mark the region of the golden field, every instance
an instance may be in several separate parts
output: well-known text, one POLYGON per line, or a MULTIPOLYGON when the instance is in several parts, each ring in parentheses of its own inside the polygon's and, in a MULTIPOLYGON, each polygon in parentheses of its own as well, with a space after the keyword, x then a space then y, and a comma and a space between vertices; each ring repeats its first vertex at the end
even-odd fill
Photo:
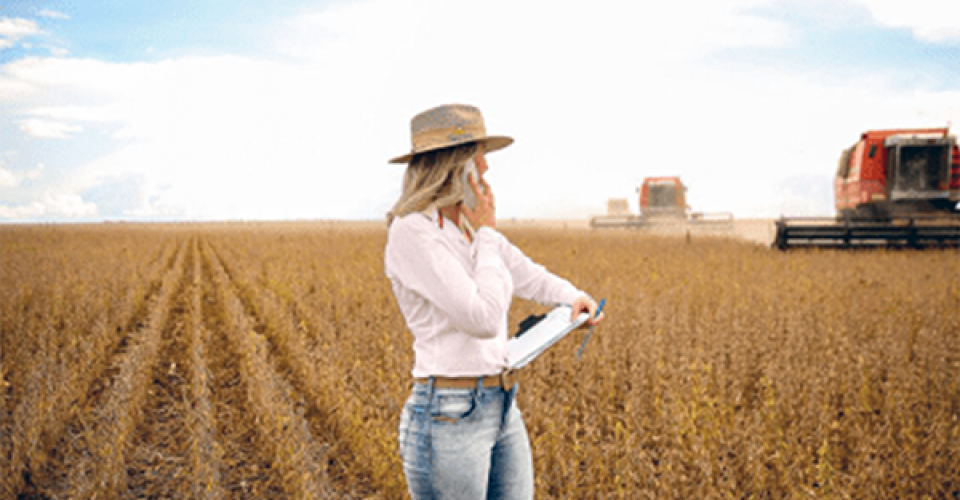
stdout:
MULTIPOLYGON (((384 224, 309 223, 165 225, 0 226, 0 498, 405 498, 406 492, 394 434, 410 384, 411 340, 383 273, 384 224)), ((607 320, 597 329, 581 360, 574 357, 584 333, 576 332, 520 372, 519 403, 532 441, 538 498, 960 498, 960 254, 956 251, 798 251, 782 253, 738 239, 657 237, 629 231, 566 230, 504 223, 502 232, 536 261, 607 302, 607 320)), ((511 325, 544 307, 518 300, 510 312, 511 325)))

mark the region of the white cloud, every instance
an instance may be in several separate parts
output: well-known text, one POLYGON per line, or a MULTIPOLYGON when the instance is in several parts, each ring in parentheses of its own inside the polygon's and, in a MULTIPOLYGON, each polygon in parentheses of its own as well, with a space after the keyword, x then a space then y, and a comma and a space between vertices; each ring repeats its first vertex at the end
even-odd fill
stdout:
POLYGON ((3 17, 0 20, 0 50, 12 47, 21 39, 30 36, 42 33, 35 22, 27 19, 3 17))
POLYGON ((81 127, 61 122, 41 120, 42 119, 28 119, 20 122, 20 129, 32 136, 42 138, 46 138, 65 139, 70 138, 68 134, 82 131, 81 127))
POLYGON ((113 98, 128 95, 130 89, 141 83, 146 75, 141 70, 151 66, 146 63, 117 64, 91 59, 76 59, 52 60, 48 58, 28 57, 4 65, 4 80, 29 86, 37 91, 45 91, 49 97, 57 97, 53 94, 68 90, 79 91, 97 97, 113 98))
POLYGON ((0 165, 0 188, 10 188, 17 187, 20 181, 14 173, 0 165))
POLYGON ((44 168, 44 163, 38 163, 34 168, 27 171, 23 174, 23 178, 31 180, 36 180, 40 178, 43 172, 44 168))
POLYGON ((97 209, 95 204, 86 202, 78 195, 70 193, 46 193, 43 199, 44 210, 46 214, 75 218, 87 216, 92 216, 97 214, 97 209))
POLYGON ((46 191, 39 199, 29 203, 15 206, 0 204, 0 219, 6 219, 14 221, 29 219, 43 218, 70 219, 89 218, 97 215, 97 209, 95 204, 86 202, 78 195, 66 192, 46 191))
POLYGON ((53 19, 67 20, 70 19, 70 16, 61 12, 50 9, 46 9, 37 10, 37 16, 42 17, 53 19))
POLYGON ((24 172, 16 172, 7 168, 6 162, 0 159, 0 188, 15 188, 19 186, 23 180, 40 180, 44 167, 43 163, 39 164, 35 167, 24 172))
POLYGON ((872 14, 879 23, 885 26, 909 28, 917 38, 925 41, 939 43, 949 42, 954 43, 960 43, 960 2, 937 0, 914 0, 907 2, 900 0, 853 0, 869 9, 872 14))
POLYGON ((6 205, 0 204, 0 219, 6 219, 15 221, 44 215, 46 212, 44 205, 40 202, 34 202, 24 205, 11 207, 6 205))
MULTIPOLYGON (((414 113, 443 102, 467 102, 481 106, 490 132, 514 135, 517 144, 491 157, 490 179, 504 217, 586 217, 604 211, 607 198, 629 197, 635 208, 635 188, 645 176, 680 175, 690 187, 690 204, 695 211, 732 211, 743 216, 775 216, 789 210, 822 210, 822 199, 780 190, 784 178, 802 174, 831 176, 838 153, 867 128, 941 125, 960 118, 960 91, 906 93, 873 75, 859 74, 856 81, 826 81, 768 70, 731 70, 709 59, 719 47, 779 47, 792 41, 789 26, 743 14, 760 1, 663 3, 654 9, 618 2, 532 4, 496 0, 479 9, 466 4, 427 0, 403 3, 380 1, 344 4, 289 21, 271 35, 279 57, 187 57, 148 63, 111 63, 89 59, 30 58, 0 66, 0 102, 31 118, 20 123, 31 135, 63 138, 82 130, 110 134, 115 148, 75 169, 58 197, 41 197, 42 212, 90 216, 97 208, 76 194, 127 173, 144 179, 131 213, 139 217, 231 218, 380 217, 398 196, 403 167, 385 163, 409 148, 408 123, 414 113)), ((33 204, 4 210, 26 213, 37 209, 33 204)))
MULTIPOLYGON (((168 61, 159 64, 105 65, 92 61, 43 61, 48 67, 31 66, 32 84, 45 85, 42 75, 63 88, 63 67, 83 70, 85 88, 97 88, 99 79, 109 80, 114 89, 107 104, 33 107, 29 113, 47 120, 66 120, 94 124, 112 121, 120 125, 118 137, 135 142, 88 165, 85 171, 76 173, 79 187, 95 184, 98 178, 128 172, 142 172, 156 186, 175 186, 158 192, 148 208, 200 217, 283 217, 314 213, 319 209, 347 215, 346 208, 351 202, 340 201, 344 181, 360 184, 364 174, 348 167, 351 152, 340 136, 345 132, 362 130, 362 116, 339 111, 343 96, 324 92, 324 77, 315 70, 236 58, 209 58, 168 61), (334 121, 328 117, 333 112, 342 115, 334 121)), ((40 132, 36 122, 29 122, 33 132, 40 132)))
POLYGON ((29 84, 17 79, 5 77, 0 72, 0 101, 8 100, 9 101, 36 93, 36 88, 29 84))

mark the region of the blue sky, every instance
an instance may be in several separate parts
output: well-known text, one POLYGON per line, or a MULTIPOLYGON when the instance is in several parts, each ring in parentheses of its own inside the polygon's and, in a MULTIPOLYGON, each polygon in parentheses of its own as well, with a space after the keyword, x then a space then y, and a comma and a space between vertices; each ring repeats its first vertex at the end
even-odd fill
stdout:
POLYGON ((680 175, 689 187, 688 202, 697 211, 731 211, 738 217, 833 214, 831 181, 838 154, 866 129, 957 124, 960 116, 960 2, 855 0, 795 2, 755 0, 682 1, 646 8, 636 2, 599 0, 592 2, 488 1, 482 6, 436 0, 298 1, 275 5, 253 1, 139 2, 119 1, 7 2, 0 4, 0 222, 139 220, 381 218, 398 195, 403 168, 386 162, 409 149, 409 118, 423 109, 447 102, 476 103, 484 112, 489 132, 514 136, 516 144, 490 156, 490 178, 502 217, 583 217, 604 212, 607 198, 629 198, 635 211, 635 187, 647 176, 680 175))
MULTIPOLYGON (((25 1, 13 2, 1 12, 8 17, 33 20, 44 33, 43 39, 78 56, 113 62, 157 61, 169 57, 176 57, 188 54, 233 55, 254 55, 260 52, 264 26, 294 16, 299 12, 322 6, 323 2, 276 2, 268 7, 259 2, 239 2, 222 0, 145 2, 117 0, 84 0, 80 2, 47 2, 25 1)), ((47 55, 40 45, 25 50, 22 46, 10 51, 5 60, 26 55, 47 55)))

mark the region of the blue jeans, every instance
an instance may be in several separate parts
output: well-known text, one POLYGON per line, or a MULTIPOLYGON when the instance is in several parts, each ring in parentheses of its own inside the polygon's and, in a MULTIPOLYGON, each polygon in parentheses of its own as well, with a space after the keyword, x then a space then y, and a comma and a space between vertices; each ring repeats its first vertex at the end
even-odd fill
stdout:
POLYGON ((517 385, 508 391, 501 388, 477 388, 471 389, 435 388, 432 383, 416 383, 404 407, 398 431, 399 444, 409 491, 413 499, 533 499, 533 474, 531 448, 521 414, 515 403, 517 385))

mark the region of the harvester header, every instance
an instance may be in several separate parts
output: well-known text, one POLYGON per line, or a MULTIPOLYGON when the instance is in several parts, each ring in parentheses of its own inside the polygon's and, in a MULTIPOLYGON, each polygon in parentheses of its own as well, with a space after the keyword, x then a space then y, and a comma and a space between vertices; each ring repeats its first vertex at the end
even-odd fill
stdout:
POLYGON ((777 223, 776 247, 782 249, 797 247, 832 247, 851 248, 874 247, 960 247, 960 213, 957 208, 960 201, 960 154, 956 138, 945 128, 880 130, 863 132, 858 141, 843 151, 838 162, 834 185, 836 215, 835 219, 811 218, 781 218, 777 223))

